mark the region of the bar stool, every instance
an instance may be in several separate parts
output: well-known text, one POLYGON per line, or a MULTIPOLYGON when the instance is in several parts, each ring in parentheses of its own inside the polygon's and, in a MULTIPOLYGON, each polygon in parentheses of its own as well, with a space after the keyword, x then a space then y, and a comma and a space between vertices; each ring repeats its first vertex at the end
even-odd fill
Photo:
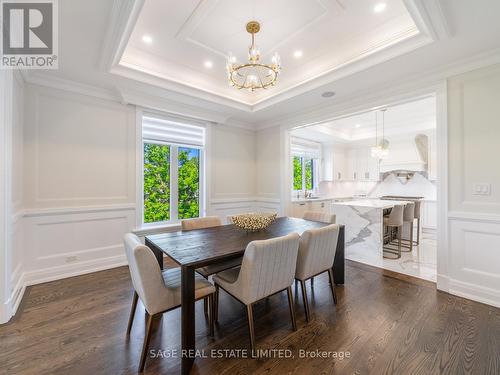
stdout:
POLYGON ((404 240, 402 247, 409 250, 401 250, 404 252, 412 252, 413 248, 413 227, 415 216, 414 217, 415 208, 415 204, 416 203, 412 202, 411 203, 407 203, 404 208, 403 215, 403 223, 409 225, 410 236, 410 240, 404 240))
POLYGON ((420 241, 420 232, 421 230, 420 226, 421 212, 421 208, 422 202, 417 200, 415 203, 414 217, 417 221, 417 239, 418 240, 414 241, 414 245, 419 245, 420 241))
POLYGON ((402 247, 401 234, 403 225, 403 221, 404 205, 395 205, 392 209, 389 215, 385 215, 383 218, 384 231, 383 250, 383 257, 390 259, 397 259, 401 258, 401 245, 402 247), (385 246, 386 238, 388 239, 388 243, 392 242, 392 229, 396 229, 398 237, 398 247, 397 251, 389 247, 385 246), (396 257, 385 256, 386 253, 396 255, 396 257), (386 228, 388 229, 386 235, 386 228))

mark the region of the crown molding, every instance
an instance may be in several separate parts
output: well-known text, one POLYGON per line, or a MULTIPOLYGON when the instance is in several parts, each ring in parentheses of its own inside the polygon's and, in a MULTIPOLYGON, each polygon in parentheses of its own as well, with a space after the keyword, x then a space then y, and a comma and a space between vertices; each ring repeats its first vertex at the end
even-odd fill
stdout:
POLYGON ((23 77, 27 83, 61 90, 79 94, 96 98, 118 102, 120 98, 117 92, 112 90, 102 88, 82 83, 53 76, 49 76, 42 73, 33 73, 23 77))
POLYGON ((407 78, 403 85, 397 80, 373 87, 367 90, 358 92, 344 97, 333 105, 329 102, 312 107, 306 111, 301 111, 277 118, 271 122, 263 123, 257 126, 257 130, 280 126, 290 128, 323 123, 339 117, 353 114, 383 105, 388 105, 396 97, 398 102, 428 94, 443 81, 455 75, 482 68, 491 65, 500 64, 500 49, 495 49, 447 65, 439 68, 416 74, 407 78))
POLYGON ((114 66, 118 64, 123 54, 144 4, 146 0, 114 0, 111 12, 111 16, 102 47, 101 58, 99 64, 100 69, 104 71, 108 71, 114 66))

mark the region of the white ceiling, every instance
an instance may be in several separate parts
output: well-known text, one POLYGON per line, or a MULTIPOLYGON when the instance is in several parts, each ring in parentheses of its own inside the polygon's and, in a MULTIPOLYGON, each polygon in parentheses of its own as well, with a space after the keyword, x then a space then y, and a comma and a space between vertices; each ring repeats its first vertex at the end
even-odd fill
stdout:
MULTIPOLYGON (((376 135, 381 138, 383 127, 382 114, 380 110, 372 110, 323 123, 310 126, 302 127, 293 131, 293 135, 318 142, 323 143, 346 143, 370 140, 374 139, 376 135), (376 134, 376 116, 377 114, 378 134, 376 134)), ((385 107, 385 111, 384 132, 385 136, 395 136, 413 133, 420 131, 424 131, 436 128, 436 100, 434 96, 429 96, 413 101, 391 106, 385 107)))
MULTIPOLYGON (((188 90, 185 84, 159 85, 156 77, 129 70, 127 76, 110 68, 109 64, 114 51, 123 52, 119 45, 121 40, 129 40, 124 30, 129 23, 136 24, 135 19, 131 17, 131 9, 141 4, 143 0, 67 0, 59 2, 59 69, 54 71, 22 71, 28 81, 75 91, 112 98, 127 103, 138 104, 176 113, 237 126, 256 128, 276 125, 303 124, 332 118, 331 112, 336 112, 347 103, 358 101, 359 96, 368 93, 376 94, 394 86, 400 87, 407 82, 419 81, 423 77, 436 77, 442 79, 452 72, 459 72, 461 66, 477 66, 477 61, 500 62, 500 23, 497 18, 500 13, 500 0, 404 0, 404 4, 413 4, 429 17, 435 41, 412 50, 402 48, 404 42, 371 56, 370 64, 365 64, 366 59, 341 67, 326 75, 251 107, 231 99, 220 100, 220 96, 202 91, 196 88, 188 90), (332 98, 326 99, 320 96, 325 91, 333 91, 337 94, 332 98)), ((176 10, 170 9, 159 22, 163 24, 178 23, 176 10)), ((266 30, 265 22, 257 40, 260 44, 267 43, 266 30)), ((310 52, 307 45, 290 47, 303 49, 305 58, 311 57, 317 50, 310 52)), ((284 59, 288 56, 283 44, 278 48, 284 59)), ((291 68, 287 62, 284 68, 284 75, 291 68)), ((186 21, 190 10, 186 8, 184 16, 186 21)), ((155 3, 160 0, 147 0, 147 4, 155 3)), ((187 3, 192 4, 192 0, 183 0, 187 3)), ((217 66, 214 58, 214 72, 217 66)), ((353 0, 353 4, 362 4, 353 0)), ((210 80, 210 75, 203 74, 210 80)), ((229 95, 236 95, 235 90, 229 95)))
POLYGON ((319 77, 343 65, 381 51, 390 46, 418 35, 419 31, 402 0, 198 0, 147 0, 143 6, 119 65, 152 75, 163 80, 175 82, 251 106, 319 77), (257 19, 261 24, 261 30, 255 38, 265 61, 269 61, 272 54, 278 51, 282 58, 283 69, 277 86, 254 92, 236 89, 228 85, 225 69, 225 58, 230 51, 237 57, 239 62, 246 62, 250 36, 245 29, 246 22, 257 19), (382 1, 387 7, 377 14, 373 8, 382 1), (302 51, 302 58, 294 57, 294 51, 302 51), (148 44, 143 41, 144 36, 150 37, 152 42, 148 44), (204 66, 207 61, 213 64, 209 69, 204 66))

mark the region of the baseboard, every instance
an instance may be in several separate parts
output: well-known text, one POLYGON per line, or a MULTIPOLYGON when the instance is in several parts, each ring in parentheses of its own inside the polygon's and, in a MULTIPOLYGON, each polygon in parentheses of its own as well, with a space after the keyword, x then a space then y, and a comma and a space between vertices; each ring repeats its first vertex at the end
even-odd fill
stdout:
POLYGON ((24 272, 23 277, 25 286, 33 285, 62 279, 81 275, 105 270, 123 266, 128 264, 125 254, 121 254, 114 256, 105 258, 101 258, 72 264, 57 266, 39 270, 28 271, 24 272))
POLYGON ((438 289, 447 293, 471 300, 500 308, 500 291, 494 289, 481 286, 474 284, 452 279, 442 275, 438 275, 438 289))

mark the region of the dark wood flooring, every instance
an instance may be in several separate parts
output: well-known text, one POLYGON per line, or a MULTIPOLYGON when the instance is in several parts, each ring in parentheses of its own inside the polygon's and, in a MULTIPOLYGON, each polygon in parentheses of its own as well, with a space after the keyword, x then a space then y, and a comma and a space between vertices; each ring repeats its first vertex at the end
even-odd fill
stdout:
MULTIPOLYGON (((257 344, 258 349, 289 349, 295 358, 246 359, 230 358, 198 358, 193 368, 194 374, 406 374, 500 374, 500 309, 467 300, 436 291, 434 284, 352 262, 346 262, 346 286, 337 287, 338 305, 334 307, 326 274, 316 277, 314 288, 308 287, 312 316, 312 321, 306 325, 300 293, 295 289, 298 331, 292 332, 285 291, 257 305, 254 312, 257 344), (299 350, 349 352, 350 357, 342 359, 322 358, 298 359, 299 350)), ((0 374, 135 374, 144 333, 144 315, 140 305, 130 338, 125 335, 132 294, 128 268, 123 267, 115 269, 29 287, 18 315, 9 323, 0 327, 0 374)), ((213 349, 249 349, 245 308, 221 291, 220 317, 215 339, 207 337, 207 326, 201 302, 196 305, 197 331, 197 347, 207 354, 213 349)), ((178 308, 157 320, 150 348, 164 354, 180 348, 180 312, 178 308)), ((145 374, 180 374, 180 358, 147 359, 145 374)))

